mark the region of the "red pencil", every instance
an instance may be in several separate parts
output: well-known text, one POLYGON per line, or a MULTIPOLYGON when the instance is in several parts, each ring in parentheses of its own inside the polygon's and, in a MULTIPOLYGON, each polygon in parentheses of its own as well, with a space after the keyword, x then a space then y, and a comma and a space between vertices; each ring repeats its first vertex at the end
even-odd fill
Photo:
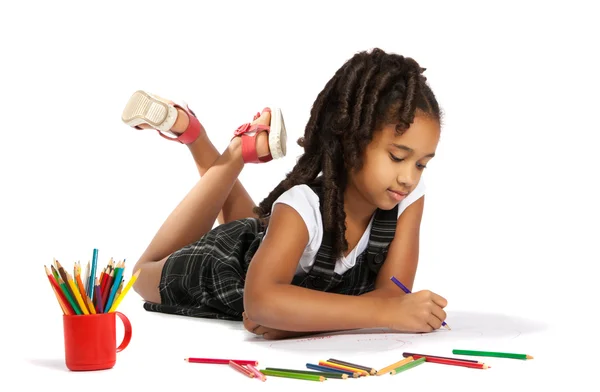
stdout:
POLYGON ((191 363, 195 363, 216 364, 229 364, 229 362, 234 362, 240 365, 245 365, 249 364, 254 366, 258 366, 258 361, 252 360, 245 360, 227 359, 223 359, 201 358, 195 358, 189 357, 191 358, 185 358, 184 360, 191 363))
MULTIPOLYGON (((487 369, 491 367, 483 363, 476 363, 458 360, 450 359, 445 359, 433 357, 426 357, 426 362, 442 364, 458 366, 481 369, 487 369)), ((416 360, 418 356, 412 356, 416 360)))
POLYGON ((55 278, 50 271, 46 266, 44 266, 47 276, 60 304, 63 311, 66 315, 71 315, 75 313, 70 305, 61 288, 55 278))
POLYGON ((431 358, 435 358, 452 360, 456 360, 466 362, 479 363, 483 363, 483 362, 475 360, 469 360, 460 358, 456 358, 439 356, 423 354, 418 354, 414 353, 404 352, 403 355, 405 358, 411 356, 415 359, 417 359, 421 357, 431 358))

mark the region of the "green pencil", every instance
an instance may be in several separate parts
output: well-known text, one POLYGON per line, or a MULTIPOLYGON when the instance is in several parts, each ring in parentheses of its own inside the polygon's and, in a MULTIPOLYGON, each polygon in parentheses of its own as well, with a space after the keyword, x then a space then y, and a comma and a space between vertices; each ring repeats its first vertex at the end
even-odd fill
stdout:
POLYGON ((83 314, 75 300, 73 299, 66 283, 61 279, 58 280, 59 285, 63 291, 73 309, 77 315, 81 315, 83 314))
POLYGON ((265 369, 259 371, 268 376, 299 379, 303 380, 314 381, 323 381, 326 379, 325 377, 316 375, 299 373, 285 372, 270 370, 265 369))
POLYGON ((407 363, 397 368, 390 371, 391 376, 417 366, 425 362, 426 361, 426 357, 422 357, 418 359, 407 363))
POLYGON ((529 359, 533 359, 533 357, 529 355, 525 354, 506 353, 500 352, 478 351, 466 350, 462 350, 454 349, 452 352, 457 355, 465 355, 478 356, 493 357, 506 358, 527 360, 529 359))
POLYGON ((275 368, 267 367, 266 370, 279 372, 284 373, 292 373, 305 374, 322 376, 328 378, 347 379, 348 375, 344 373, 325 372, 315 371, 310 371, 290 369, 279 368, 275 368))

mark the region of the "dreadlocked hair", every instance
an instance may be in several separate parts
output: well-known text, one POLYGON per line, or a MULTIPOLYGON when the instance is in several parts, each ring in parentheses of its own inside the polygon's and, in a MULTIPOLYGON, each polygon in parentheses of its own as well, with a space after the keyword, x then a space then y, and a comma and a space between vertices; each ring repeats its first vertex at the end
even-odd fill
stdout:
POLYGON ((321 185, 323 193, 322 211, 324 230, 331 233, 334 260, 349 248, 344 234, 346 230, 344 203, 344 195, 349 170, 359 170, 363 163, 363 152, 377 131, 387 124, 395 123, 398 135, 404 133, 413 122, 416 112, 440 121, 440 110, 434 94, 422 74, 425 70, 412 58, 387 53, 378 48, 357 53, 344 64, 327 83, 314 102, 304 134, 297 142, 305 150, 294 167, 278 185, 254 210, 261 220, 267 223, 274 202, 280 195, 292 187, 300 184, 321 185))

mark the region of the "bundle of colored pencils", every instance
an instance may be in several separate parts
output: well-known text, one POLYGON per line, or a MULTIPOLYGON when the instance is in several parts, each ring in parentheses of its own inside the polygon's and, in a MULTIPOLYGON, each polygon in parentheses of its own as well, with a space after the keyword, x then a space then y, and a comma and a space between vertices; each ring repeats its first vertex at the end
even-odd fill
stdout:
POLYGON ((55 258, 50 269, 44 265, 46 274, 64 315, 87 315, 114 312, 139 276, 140 270, 135 273, 124 287, 123 272, 125 268, 125 260, 115 263, 112 258, 97 278, 96 274, 98 254, 98 250, 94 248, 91 266, 89 261, 83 278, 80 262, 75 263, 72 276, 55 258))

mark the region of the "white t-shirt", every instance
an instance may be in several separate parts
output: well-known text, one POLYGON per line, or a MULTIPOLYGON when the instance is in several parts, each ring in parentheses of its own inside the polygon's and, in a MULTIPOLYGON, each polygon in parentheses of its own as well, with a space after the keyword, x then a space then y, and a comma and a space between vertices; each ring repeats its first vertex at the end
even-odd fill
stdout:
MULTIPOLYGON (((322 241, 323 233, 322 217, 320 211, 320 203, 317 195, 308 185, 296 185, 285 192, 274 202, 272 208, 278 203, 283 203, 295 209, 305 222, 308 231, 309 239, 300 260, 295 275, 304 275, 309 272, 314 262, 322 241)), ((345 257, 341 257, 336 261, 335 272, 341 275, 355 265, 357 257, 367 249, 373 217, 355 248, 345 257)), ((425 190, 425 186, 422 179, 410 194, 399 203, 398 216, 412 203, 424 195, 425 190)))

